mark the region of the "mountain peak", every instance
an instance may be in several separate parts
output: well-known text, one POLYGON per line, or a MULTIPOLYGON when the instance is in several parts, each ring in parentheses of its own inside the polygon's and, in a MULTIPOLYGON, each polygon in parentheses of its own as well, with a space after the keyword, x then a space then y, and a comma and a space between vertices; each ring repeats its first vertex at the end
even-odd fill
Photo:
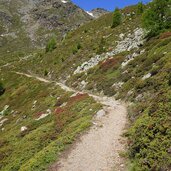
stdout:
POLYGON ((94 18, 98 18, 103 15, 107 13, 108 13, 110 12, 103 8, 96 8, 90 11, 88 11, 86 12, 94 18))

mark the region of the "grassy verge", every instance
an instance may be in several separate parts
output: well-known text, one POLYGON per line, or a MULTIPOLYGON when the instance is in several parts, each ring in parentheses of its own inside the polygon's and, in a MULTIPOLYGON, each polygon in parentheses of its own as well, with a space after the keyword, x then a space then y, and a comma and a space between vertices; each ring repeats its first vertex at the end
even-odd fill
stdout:
POLYGON ((8 171, 27 170, 41 171, 48 167, 48 165, 56 160, 60 152, 64 150, 69 144, 71 144, 80 133, 91 125, 91 120, 93 116, 101 107, 101 105, 96 103, 93 99, 86 94, 79 94, 71 96, 74 93, 62 91, 60 87, 40 82, 31 78, 27 78, 23 76, 19 76, 13 73, 5 71, 1 73, 1 78, 3 78, 3 84, 6 89, 5 93, 0 98, 1 103, 0 106, 0 111, 4 110, 4 105, 8 105, 9 107, 0 120, 7 119, 1 127, 0 148, 0 160, 1 158, 0 170, 8 171), (51 111, 49 115, 44 118, 39 119, 42 115, 47 113, 51 111), (23 126, 27 128, 25 131, 20 131, 23 126))

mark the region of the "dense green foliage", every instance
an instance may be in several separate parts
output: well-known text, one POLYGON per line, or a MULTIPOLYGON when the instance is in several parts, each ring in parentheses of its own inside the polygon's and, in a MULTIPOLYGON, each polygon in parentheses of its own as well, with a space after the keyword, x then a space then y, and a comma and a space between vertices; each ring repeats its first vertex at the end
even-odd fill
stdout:
POLYGON ((137 14, 142 14, 144 11, 144 6, 142 2, 139 2, 137 6, 137 14))
POLYGON ((40 171, 45 170, 49 164, 57 159, 59 155, 67 146, 73 142, 78 134, 90 126, 93 115, 101 108, 100 104, 96 103, 93 99, 86 94, 78 94, 72 97, 73 92, 66 92, 59 87, 52 84, 48 84, 42 83, 31 78, 29 78, 5 71, 0 73, 0 77, 4 78, 4 82, 8 90, 4 96, 0 96, 0 111, 3 110, 5 105, 10 105, 2 119, 9 119, 5 122, 4 122, 1 128, 5 128, 5 130, 0 132, 1 133, 0 140, 0 170, 5 171, 40 171), (41 115, 47 112, 47 109, 51 110, 51 115, 36 121, 41 115), (27 130, 21 132, 21 126, 26 126, 27 130), (68 105, 61 107, 65 102, 68 105))
POLYGON ((53 38, 51 38, 48 42, 46 46, 46 52, 52 52, 56 47, 56 40, 53 36, 53 38))
POLYGON ((149 36, 154 36, 160 33, 162 30, 167 29, 171 27, 171 20, 170 15, 171 17, 171 12, 170 8, 171 2, 170 0, 154 0, 149 4, 149 8, 143 13, 143 15, 142 19, 143 25, 146 29, 150 31, 149 34, 149 36))
POLYGON ((119 9, 117 8, 116 8, 113 14, 113 19, 111 28, 114 28, 121 24, 122 20, 122 15, 119 9))

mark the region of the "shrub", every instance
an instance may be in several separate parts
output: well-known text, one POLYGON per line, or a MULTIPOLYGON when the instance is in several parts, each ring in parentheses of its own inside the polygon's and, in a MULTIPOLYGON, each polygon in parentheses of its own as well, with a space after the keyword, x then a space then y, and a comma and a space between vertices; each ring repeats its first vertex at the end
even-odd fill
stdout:
POLYGON ((137 14, 142 14, 144 10, 144 6, 142 2, 139 2, 137 8, 137 14))
POLYGON ((114 70, 118 68, 121 61, 122 61, 123 57, 121 56, 115 56, 117 57, 106 59, 105 61, 101 62, 99 68, 104 72, 105 72, 110 69, 113 69, 114 70))
POLYGON ((159 66, 158 66, 153 66, 153 67, 150 72, 153 77, 155 75, 159 72, 160 68, 159 66))
POLYGON ((160 35, 160 39, 164 39, 170 37, 171 37, 171 32, 165 32, 160 35))
POLYGON ((45 68, 44 72, 44 76, 47 76, 48 74, 48 72, 45 68))
POLYGON ((48 42, 46 46, 46 52, 52 52, 56 47, 56 40, 53 36, 53 38, 51 38, 48 42))
POLYGON ((169 0, 154 0, 154 1, 150 3, 150 7, 143 13, 142 21, 144 28, 145 28, 150 31, 149 32, 147 36, 148 37, 152 37, 159 34, 162 30, 166 29, 171 27, 170 20, 169 4, 169 0))
POLYGON ((77 48, 73 48, 72 51, 73 54, 75 54, 79 51, 78 50, 77 48))
POLYGON ((79 43, 78 42, 77 47, 78 50, 82 48, 81 44, 79 43))
POLYGON ((97 52, 95 53, 100 54, 106 51, 105 46, 104 48, 105 44, 105 39, 102 37, 98 46, 97 51, 97 52))
POLYGON ((3 86, 1 82, 0 85, 0 95, 1 95, 5 92, 5 88, 3 86))
POLYGON ((171 136, 170 132, 171 130, 169 118, 170 109, 170 105, 171 105, 166 99, 168 100, 166 96, 161 97, 161 93, 160 95, 160 99, 159 101, 157 97, 153 104, 152 102, 151 106, 154 107, 155 105, 155 110, 145 110, 130 130, 130 137, 129 137, 131 142, 130 145, 130 157, 137 161, 136 167, 137 167, 141 170, 169 170, 169 166, 171 163, 171 157, 169 153, 170 145, 170 140, 171 136), (162 101, 165 99, 166 102, 160 102, 160 100, 162 101))
POLYGON ((82 47, 80 43, 76 43, 78 44, 74 47, 73 46, 72 53, 75 54, 79 51, 77 50, 80 50, 82 47))
POLYGON ((117 8, 116 8, 113 14, 113 20, 111 28, 114 28, 121 24, 122 19, 122 15, 119 9, 117 8))

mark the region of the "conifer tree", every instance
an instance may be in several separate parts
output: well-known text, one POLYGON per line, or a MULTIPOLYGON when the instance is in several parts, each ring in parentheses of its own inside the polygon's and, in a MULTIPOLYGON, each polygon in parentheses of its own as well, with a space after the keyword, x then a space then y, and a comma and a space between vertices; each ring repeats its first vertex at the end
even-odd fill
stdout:
POLYGON ((119 9, 117 8, 116 8, 113 14, 113 19, 111 28, 114 28, 121 24, 122 19, 122 15, 119 9))
POLYGON ((144 10, 144 6, 142 2, 139 2, 137 8, 137 14, 142 14, 144 10))

